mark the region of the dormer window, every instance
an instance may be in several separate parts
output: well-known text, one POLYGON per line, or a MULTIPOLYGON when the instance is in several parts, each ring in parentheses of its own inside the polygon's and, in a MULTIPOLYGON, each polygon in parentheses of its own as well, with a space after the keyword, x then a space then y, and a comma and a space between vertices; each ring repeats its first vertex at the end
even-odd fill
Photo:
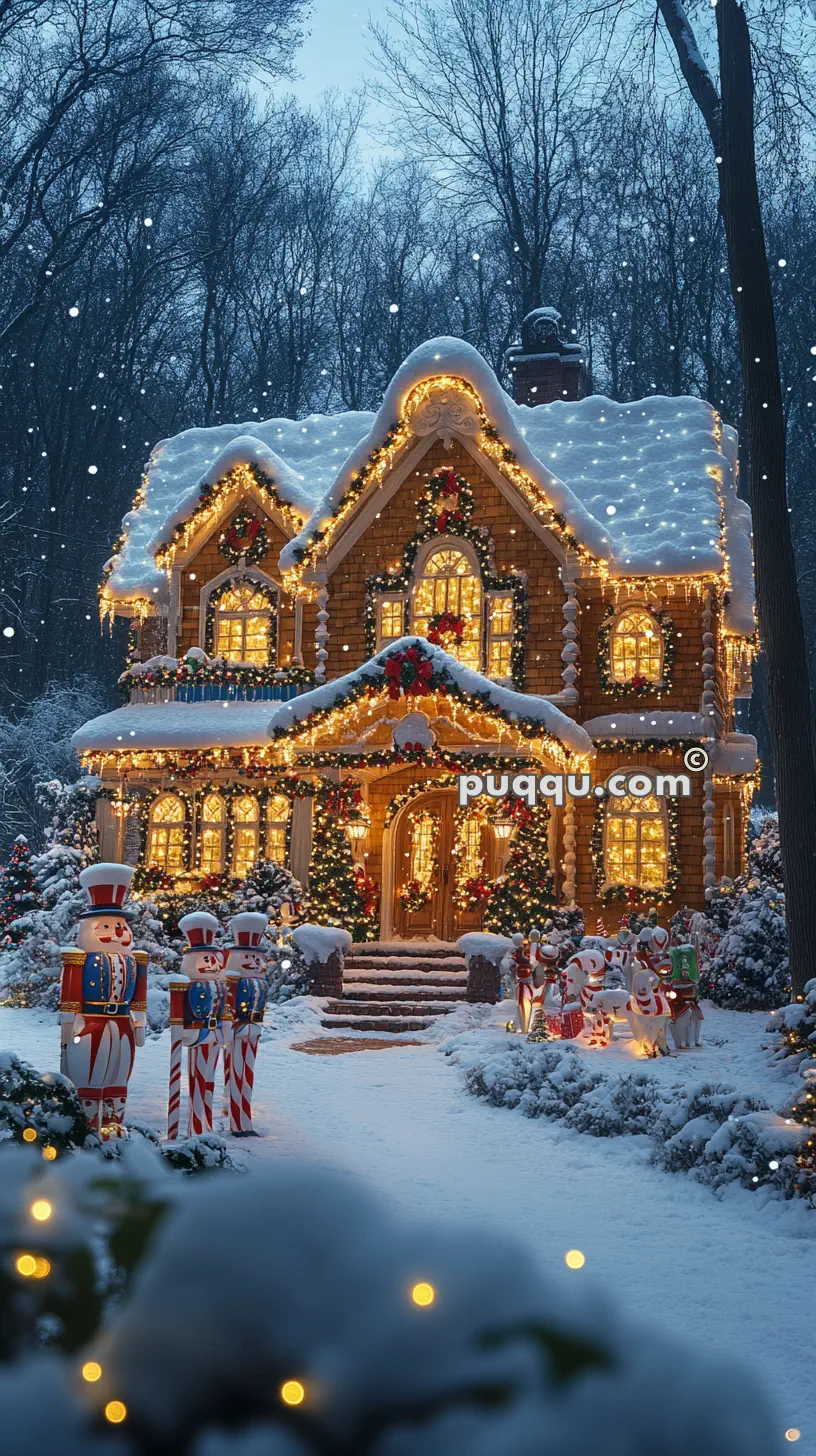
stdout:
POLYGON ((463 550, 440 545, 431 551, 416 581, 413 594, 413 614, 412 629, 417 635, 432 639, 439 635, 442 646, 468 668, 479 671, 481 667, 481 624, 482 586, 477 567, 463 550))
POLYGON ((259 667, 268 666, 273 659, 275 602, 273 588, 268 588, 248 580, 242 583, 229 583, 214 601, 213 654, 232 663, 244 663, 259 667))
POLYGON ((613 625, 610 640, 611 678, 618 683, 646 682, 655 684, 662 679, 664 639, 661 626, 647 609, 640 607, 632 607, 623 611, 613 625))

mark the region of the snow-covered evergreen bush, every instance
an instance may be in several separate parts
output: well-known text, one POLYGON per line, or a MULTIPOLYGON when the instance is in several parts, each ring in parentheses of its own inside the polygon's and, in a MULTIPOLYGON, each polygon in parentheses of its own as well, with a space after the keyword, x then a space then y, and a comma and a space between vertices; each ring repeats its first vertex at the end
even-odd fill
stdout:
POLYGON ((495 1106, 517 1109, 528 1117, 547 1116, 576 1131, 598 1137, 645 1135, 651 1139, 653 1161, 669 1172, 686 1172, 715 1189, 735 1181, 754 1191, 763 1188, 785 1198, 811 1193, 808 1169, 799 1165, 809 1131, 794 1116, 778 1115, 763 1102, 723 1086, 706 1084, 691 1090, 662 1086, 645 1071, 608 1075, 571 1046, 517 1042, 505 1049, 476 1056, 468 1041, 455 1038, 442 1049, 462 1062, 467 1090, 495 1106))
POLYGON ((301 950, 290 941, 282 944, 266 947, 269 958, 267 974, 269 1004, 279 1004, 292 999, 297 996, 308 994, 310 990, 307 963, 301 950))
POLYGON ((255 911, 265 913, 275 922, 280 918, 281 907, 287 902, 294 906, 301 906, 303 899, 303 888, 287 868, 271 860, 258 860, 244 881, 236 887, 230 902, 230 915, 244 911, 255 911))
POLYGON ((747 1011, 773 1009, 789 998, 790 982, 783 892, 769 880, 752 877, 741 891, 710 966, 708 992, 714 1003, 733 1009, 747 1011))
POLYGON ((196 1456, 323 1456, 366 1452, 373 1456, 491 1456, 583 1456, 602 1450, 605 1456, 687 1456, 689 1421, 666 1418, 677 1407, 678 1371, 682 1371, 682 1410, 693 1413, 695 1456, 766 1456, 775 1449, 776 1421, 757 1395, 756 1380, 651 1330, 631 1326, 601 1298, 550 1285, 514 1242, 474 1228, 405 1224, 346 1174, 282 1162, 239 1179, 173 1180, 147 1149, 130 1149, 99 1178, 95 1158, 63 1161, 45 1174, 19 1151, 8 1154, 4 1200, 0 1361, 0 1429, 13 1456, 155 1456, 156 1452, 184 1451, 196 1456), (19 1280, 10 1258, 23 1229, 33 1256, 49 1260, 50 1278, 19 1280), (56 1215, 32 1231, 29 1211, 33 1197, 47 1197, 56 1215), (106 1423, 101 1413, 111 1400, 121 1401, 128 1417, 120 1429, 106 1423), (437 1294, 429 1308, 414 1304, 410 1292, 420 1278, 437 1294), (291 1379, 301 1382, 303 1403, 286 1406, 280 1388, 291 1379), (76 1377, 86 1360, 98 1362, 102 1375, 91 1384, 76 1377))
POLYGON ((774 1060, 779 1061, 795 1058, 793 1066, 798 1067, 805 1058, 816 1057, 816 979, 812 979, 804 986, 804 999, 775 1009, 769 1020, 768 1029, 777 1034, 774 1060))
POLYGON ((32 1144, 39 1152, 48 1147, 61 1151, 84 1146, 90 1135, 73 1083, 59 1074, 42 1074, 10 1052, 0 1052, 0 1143, 12 1140, 23 1145, 32 1144))
POLYGON ((51 812, 44 849, 31 860, 34 889, 41 906, 11 922, 9 929, 17 944, 0 950, 0 998, 16 1005, 56 1006, 61 968, 60 947, 72 943, 75 926, 87 900, 78 880, 81 869, 99 860, 95 813, 100 784, 97 778, 86 777, 72 784, 53 779, 37 786, 38 801, 51 812))
POLYGON ((21 834, 16 837, 8 864, 0 871, 0 937, 14 943, 19 937, 19 931, 9 934, 11 923, 38 907, 38 898, 34 883, 30 849, 26 836, 21 834))

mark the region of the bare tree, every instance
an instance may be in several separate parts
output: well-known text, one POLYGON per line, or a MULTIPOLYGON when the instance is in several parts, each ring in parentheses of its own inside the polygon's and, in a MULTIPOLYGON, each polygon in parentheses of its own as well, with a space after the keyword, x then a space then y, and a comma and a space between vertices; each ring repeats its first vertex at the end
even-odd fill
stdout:
POLYGON ((659 9, 675 48, 682 73, 708 128, 719 176, 720 199, 739 336, 753 513, 759 625, 768 663, 770 705, 793 996, 800 996, 812 970, 812 948, 816 938, 816 741, 809 686, 807 654, 787 500, 786 435, 773 297, 764 235, 755 157, 754 88, 750 35, 743 7, 735 0, 718 0, 716 15, 719 62, 719 91, 707 66, 681 0, 658 0, 659 9))

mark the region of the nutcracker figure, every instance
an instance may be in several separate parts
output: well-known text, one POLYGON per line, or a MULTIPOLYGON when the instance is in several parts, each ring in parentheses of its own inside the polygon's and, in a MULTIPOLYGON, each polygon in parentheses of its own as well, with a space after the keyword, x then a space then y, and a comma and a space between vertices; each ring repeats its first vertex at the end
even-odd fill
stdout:
POLYGON ((524 943, 524 936, 519 931, 512 936, 513 950, 510 954, 510 965, 513 975, 516 1005, 516 1030, 524 1035, 528 1032, 533 995, 533 974, 529 955, 524 943))
POLYGON ((226 950, 226 972, 231 988, 231 1002, 234 1014, 233 1039, 224 1051, 224 1073, 230 1131, 236 1137, 257 1136, 252 1126, 252 1097, 254 1082, 254 1067, 267 998, 266 959, 260 948, 261 940, 269 922, 265 913, 243 912, 229 921, 232 943, 226 950))
POLYGON ((228 1045, 232 1036, 232 1013, 224 964, 224 953, 215 946, 215 936, 220 927, 216 918, 206 912, 195 912, 182 917, 178 926, 188 940, 183 951, 181 973, 170 981, 171 1062, 168 1120, 168 1140, 174 1140, 179 1134, 182 1048, 187 1045, 189 1101, 188 1136, 212 1131, 214 1086, 218 1057, 222 1046, 228 1045))
POLYGON ((562 1000, 558 985, 558 964, 560 957, 560 948, 548 941, 542 941, 538 930, 530 930, 530 957, 533 980, 533 989, 528 1040, 560 1039, 562 1035, 562 1000))
POLYGON ((74 1084, 90 1129, 104 1139, 127 1136, 124 1115, 135 1046, 145 1044, 147 952, 133 950, 133 937, 124 904, 134 868, 122 864, 102 863, 84 869, 78 877, 91 905, 80 917, 77 948, 63 950, 59 1008, 64 1072, 74 1084))

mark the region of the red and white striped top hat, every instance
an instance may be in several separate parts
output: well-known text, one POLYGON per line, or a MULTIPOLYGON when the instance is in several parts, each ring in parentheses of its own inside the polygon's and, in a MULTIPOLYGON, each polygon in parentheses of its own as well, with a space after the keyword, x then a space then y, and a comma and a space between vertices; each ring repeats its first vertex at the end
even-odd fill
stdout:
POLYGON ((230 919, 229 924, 232 941, 232 948, 258 948, 268 923, 268 918, 266 914, 259 912, 242 912, 230 919))
POLYGON ((124 906, 130 883, 134 873, 134 866, 106 862, 93 865, 82 870, 79 876, 80 885, 86 892, 90 901, 90 909, 84 912, 83 917, 100 914, 121 912, 124 906))
POLYGON ((188 948, 194 950, 213 946, 216 933, 220 928, 219 921, 211 913, 200 911, 191 913, 179 919, 179 928, 186 937, 188 942, 188 948))

